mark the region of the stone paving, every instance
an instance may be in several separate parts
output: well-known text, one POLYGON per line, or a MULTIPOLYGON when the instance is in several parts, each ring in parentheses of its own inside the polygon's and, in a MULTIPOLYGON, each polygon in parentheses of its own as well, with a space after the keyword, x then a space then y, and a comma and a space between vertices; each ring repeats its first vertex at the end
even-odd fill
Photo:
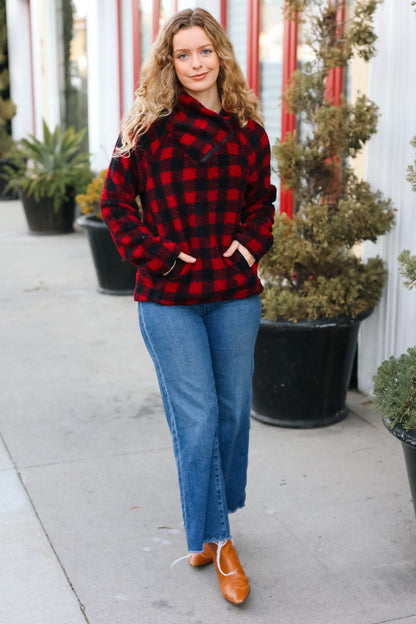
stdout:
POLYGON ((416 624, 416 523, 400 444, 385 430, 367 397, 351 391, 348 398, 349 414, 343 422, 318 430, 290 430, 252 422, 247 507, 232 517, 232 533, 253 588, 250 597, 241 608, 227 603, 220 595, 213 566, 193 570, 185 560, 171 570, 169 564, 186 553, 172 449, 152 366, 138 331, 136 307, 131 298, 99 294, 85 231, 63 236, 33 236, 28 233, 20 201, 0 202, 1 343, 0 444, 0 624, 208 624, 212 623, 353 624, 416 624))

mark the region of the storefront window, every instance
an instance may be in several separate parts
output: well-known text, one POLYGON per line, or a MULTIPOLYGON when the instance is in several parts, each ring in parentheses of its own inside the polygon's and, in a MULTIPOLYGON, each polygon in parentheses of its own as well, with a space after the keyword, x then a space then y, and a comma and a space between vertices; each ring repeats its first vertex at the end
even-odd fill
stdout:
MULTIPOLYGON (((259 63, 259 93, 262 111, 265 117, 265 124, 271 147, 280 135, 281 125, 281 101, 282 79, 283 37, 283 0, 261 0, 260 9, 259 63)), ((277 185, 278 181, 276 173, 273 174, 273 183, 277 185)))
POLYGON ((160 13, 159 26, 163 26, 168 19, 174 14, 175 10, 175 5, 174 0, 160 0, 160 13))
POLYGON ((152 41, 152 2, 149 0, 140 0, 140 44, 141 48, 140 50, 142 62, 147 58, 150 48, 152 41))
POLYGON ((232 43, 237 60, 245 76, 247 75, 247 0, 228 0, 227 5, 227 33, 232 43))
MULTIPOLYGON (((64 99, 62 115, 62 123, 64 127, 74 126, 76 130, 87 128, 88 124, 88 72, 87 49, 87 0, 62 0, 64 71, 64 99)), ((83 143, 83 148, 88 150, 88 137, 86 132, 83 143)))

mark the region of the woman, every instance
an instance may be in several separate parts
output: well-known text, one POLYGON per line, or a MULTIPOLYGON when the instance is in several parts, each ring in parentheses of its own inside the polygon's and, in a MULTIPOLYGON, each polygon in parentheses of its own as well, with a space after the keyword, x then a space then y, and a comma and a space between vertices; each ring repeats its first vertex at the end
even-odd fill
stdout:
POLYGON ((271 228, 274 212, 275 188, 270 185, 270 150, 257 105, 238 66, 230 42, 218 22, 204 9, 185 10, 173 16, 160 32, 143 67, 137 97, 124 123, 108 172, 101 203, 102 213, 121 255, 138 267, 134 299, 138 302, 140 326, 143 338, 155 365, 177 464, 183 515, 191 566, 203 565, 214 561, 221 590, 226 599, 238 605, 245 600, 251 589, 231 539, 228 515, 244 505, 247 466, 254 346, 261 313, 259 294, 263 290, 256 272, 258 260, 271 246, 271 228), (140 211, 135 199, 140 198, 140 211))

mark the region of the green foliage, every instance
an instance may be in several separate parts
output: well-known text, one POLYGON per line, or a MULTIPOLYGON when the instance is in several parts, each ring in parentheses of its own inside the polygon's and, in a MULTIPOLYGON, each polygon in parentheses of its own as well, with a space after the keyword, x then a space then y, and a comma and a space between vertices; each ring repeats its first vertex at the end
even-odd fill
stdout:
POLYGON ((407 288, 411 289, 416 286, 416 255, 410 255, 410 250, 402 250, 398 257, 398 260, 400 264, 399 271, 402 276, 405 280, 404 283, 407 288))
MULTIPOLYGON (((412 190, 416 192, 416 159, 413 165, 409 165, 407 169, 408 174, 407 175, 407 181, 409 181, 412 187, 412 190)), ((416 135, 410 142, 411 145, 415 148, 416 148, 416 135)))
POLYGON ((353 14, 347 28, 341 34, 337 18, 337 13, 342 3, 342 0, 301 0, 285 0, 285 16, 291 20, 307 24, 309 32, 306 42, 312 49, 317 60, 322 64, 321 68, 325 71, 337 66, 345 66, 355 54, 367 61, 374 55, 376 38, 372 23, 376 8, 384 0, 355 0, 353 14))
POLYGON ((401 424, 405 430, 416 429, 416 347, 412 347, 407 350, 407 352, 397 357, 392 356, 380 365, 374 378, 374 394, 376 406, 381 409, 384 417, 384 421, 389 428, 393 428, 397 424, 401 424))
POLYGON ((19 152, 21 157, 16 161, 17 169, 8 168, 9 179, 8 188, 20 190, 37 201, 43 198, 53 198, 55 210, 59 210, 62 203, 85 189, 92 178, 89 162, 89 153, 79 153, 79 147, 85 131, 76 132, 72 126, 63 133, 58 125, 52 133, 44 121, 43 126, 44 137, 42 142, 32 135, 27 139, 22 139, 19 152))
POLYGON ((87 186, 85 194, 80 194, 76 196, 76 200, 82 213, 86 215, 91 215, 101 220, 102 220, 100 205, 100 200, 104 186, 107 169, 100 171, 98 176, 93 179, 87 186))
POLYGON ((0 0, 0 158, 9 158, 15 156, 16 149, 15 144, 11 136, 11 131, 10 122, 16 114, 16 107, 9 96, 9 80, 8 63, 7 40, 6 11, 5 0, 0 0))
POLYGON ((367 182, 358 179, 349 165, 349 159, 357 155, 376 130, 378 113, 376 105, 363 95, 359 95, 354 104, 349 104, 343 96, 338 107, 325 97, 327 73, 336 65, 345 65, 355 53, 369 59, 374 53, 375 35, 372 28, 372 19, 378 0, 356 0, 352 17, 343 32, 337 23, 337 2, 330 6, 323 0, 288 1, 288 9, 304 10, 295 19, 307 19, 311 34, 309 42, 314 58, 294 73, 284 96, 289 111, 296 114, 302 128, 302 133, 288 134, 285 141, 277 140, 273 148, 283 187, 294 191, 296 211, 292 221, 285 215, 275 216, 273 249, 261 260, 261 274, 266 286, 263 294, 264 314, 270 320, 298 320, 336 317, 345 313, 354 316, 375 306, 379 300, 386 276, 382 261, 377 258, 364 263, 354 253, 354 245, 366 240, 375 241, 392 227, 395 215, 390 200, 383 198, 380 192, 373 191, 367 182))

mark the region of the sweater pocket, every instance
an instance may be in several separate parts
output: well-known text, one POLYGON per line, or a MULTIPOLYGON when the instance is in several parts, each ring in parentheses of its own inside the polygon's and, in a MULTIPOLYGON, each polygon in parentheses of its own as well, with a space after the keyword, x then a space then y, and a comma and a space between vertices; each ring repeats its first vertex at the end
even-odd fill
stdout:
POLYGON ((258 283, 257 270, 257 266, 255 263, 251 268, 239 250, 236 250, 229 259, 223 257, 227 271, 229 279, 240 287, 253 287, 258 283))
POLYGON ((143 276, 143 285, 150 290, 155 289, 160 293, 164 293, 165 300, 170 300, 176 303, 191 301, 195 302, 213 299, 232 298, 242 292, 259 292, 260 284, 257 274, 256 265, 250 267, 244 257, 237 251, 229 258, 223 256, 219 250, 212 250, 210 254, 197 259, 195 263, 186 263, 178 259, 176 264, 172 271, 166 276, 152 274, 143 276))

